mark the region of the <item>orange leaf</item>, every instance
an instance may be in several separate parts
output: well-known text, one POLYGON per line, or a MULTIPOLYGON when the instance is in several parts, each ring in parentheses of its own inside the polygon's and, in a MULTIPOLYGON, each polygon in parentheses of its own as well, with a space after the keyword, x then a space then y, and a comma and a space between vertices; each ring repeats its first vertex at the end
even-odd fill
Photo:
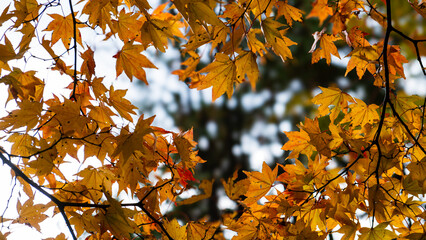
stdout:
POLYGON ((201 79, 200 85, 198 88, 199 90, 207 88, 213 86, 212 95, 213 102, 224 93, 226 92, 229 98, 232 96, 234 88, 234 83, 240 83, 236 77, 236 67, 234 62, 230 60, 228 56, 222 53, 217 53, 215 57, 215 61, 199 71, 202 73, 205 72, 209 73, 205 77, 201 79))
POLYGON ((273 185, 276 180, 278 171, 278 165, 273 170, 263 161, 262 172, 251 172, 243 171, 248 177, 250 181, 250 185, 248 190, 246 194, 247 199, 243 202, 249 205, 254 203, 261 198, 267 194, 273 185))
MULTIPOLYGON (((72 14, 67 15, 69 16, 63 17, 62 15, 56 14, 50 14, 48 15, 54 19, 52 20, 44 31, 53 31, 52 34, 51 46, 53 46, 60 38, 66 48, 70 48, 70 42, 73 37, 74 39, 74 27, 78 28, 77 29, 77 44, 78 42, 81 46, 82 45, 81 34, 79 30, 79 28, 85 27, 83 26, 85 25, 75 23, 75 25, 73 21, 72 14)), ((76 47, 78 46, 73 46, 76 47)))
POLYGON ((147 57, 139 53, 146 49, 141 45, 134 45, 133 42, 126 42, 123 47, 121 51, 119 51, 113 58, 117 58, 116 67, 117 78, 124 70, 127 77, 131 80, 135 77, 140 80, 148 84, 146 77, 146 74, 143 68, 153 68, 158 69, 147 57))

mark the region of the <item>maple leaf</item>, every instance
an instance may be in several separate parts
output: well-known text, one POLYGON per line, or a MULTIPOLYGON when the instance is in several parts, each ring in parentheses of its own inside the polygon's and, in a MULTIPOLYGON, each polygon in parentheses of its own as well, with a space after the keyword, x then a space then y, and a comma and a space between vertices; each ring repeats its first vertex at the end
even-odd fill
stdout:
POLYGON ((158 13, 157 16, 151 16, 151 18, 144 22, 141 28, 141 36, 142 42, 145 47, 148 47, 149 44, 153 43, 154 47, 164 53, 168 45, 168 39, 173 39, 174 36, 179 37, 184 37, 179 30, 180 27, 183 27, 183 24, 169 16, 162 16, 158 13))
POLYGON ((80 184, 87 187, 88 197, 94 202, 99 202, 104 193, 112 193, 112 181, 114 176, 112 172, 106 169, 97 169, 90 165, 88 167, 80 171, 77 175, 84 178, 80 180, 80 184))
POLYGON ((187 78, 195 76, 197 73, 196 74, 196 69, 200 61, 200 56, 194 51, 188 51, 187 53, 189 56, 186 60, 181 63, 182 66, 186 66, 186 68, 172 71, 172 74, 178 75, 180 81, 185 81, 187 78))
POLYGON ((115 115, 116 115, 109 107, 104 104, 105 103, 100 102, 99 106, 87 106, 90 110, 89 115, 89 117, 95 120, 101 129, 102 128, 109 127, 115 124, 111 117, 115 115))
POLYGON ((105 33, 106 27, 107 25, 111 27, 113 25, 111 19, 111 13, 115 13, 117 12, 116 8, 118 7, 114 4, 114 1, 106 0, 100 0, 96 1, 87 1, 87 2, 83 8, 82 13, 88 15, 88 22, 92 24, 93 27, 98 25, 105 33))
POLYGON ((189 3, 188 4, 188 13, 190 17, 198 20, 199 21, 207 23, 212 25, 216 25, 221 26, 219 25, 224 25, 223 23, 218 17, 211 7, 207 4, 203 2, 194 1, 189 3))
POLYGON ((0 119, 0 128, 5 129, 12 126, 11 130, 22 127, 26 127, 27 132, 35 127, 39 123, 41 116, 42 107, 42 103, 36 102, 32 102, 28 100, 24 99, 22 102, 18 102, 19 109, 14 110, 7 116, 0 119))
MULTIPOLYGON (((87 117, 80 115, 80 103, 71 101, 72 100, 65 99, 64 103, 60 105, 52 106, 49 110, 55 113, 54 119, 60 124, 62 128, 63 134, 67 135, 71 135, 75 133, 79 134, 83 133, 85 124, 89 122, 89 120, 87 117)), ((58 123, 53 122, 49 123, 50 127, 58 123)))
POLYGON ((288 4, 288 0, 284 0, 286 1, 277 1, 276 4, 278 10, 277 11, 277 17, 282 16, 284 16, 288 25, 291 27, 292 27, 293 21, 303 22, 302 21, 302 15, 303 11, 288 4))
POLYGON ((35 76, 35 71, 22 72, 22 70, 18 68, 13 68, 13 71, 9 74, 5 76, 0 79, 0 83, 4 83, 9 85, 9 94, 8 101, 12 99, 19 99, 23 100, 25 99, 33 101, 40 101, 43 95, 44 83, 40 79, 35 76))
POLYGON ((393 46, 388 46, 388 56, 389 72, 394 75, 398 75, 405 79, 404 69, 403 68, 402 64, 407 63, 408 63, 408 60, 401 54, 399 46, 391 45, 393 46))
POLYGON ((54 19, 52 20, 44 31, 53 31, 52 34, 51 46, 52 46, 60 39, 66 48, 71 48, 70 43, 74 36, 73 31, 74 33, 74 27, 76 27, 77 34, 77 38, 76 41, 82 46, 81 34, 79 28, 85 27, 83 25, 79 24, 74 24, 72 13, 65 17, 61 15, 57 14, 50 14, 48 15, 54 19))
POLYGON ((24 53, 29 49, 27 48, 21 48, 17 55, 10 41, 6 36, 5 39, 5 45, 1 44, 0 45, 0 61, 4 63, 5 65, 4 69, 9 69, 7 62, 11 60, 16 59, 22 58, 24 53))
POLYGON ((217 53, 215 57, 215 61, 210 64, 204 68, 199 71, 202 73, 206 72, 208 73, 205 77, 201 78, 201 82, 197 89, 204 89, 213 86, 212 95, 212 100, 214 101, 224 93, 226 92, 229 98, 231 97, 233 92, 235 83, 240 83, 236 77, 236 69, 235 62, 230 59, 227 55, 221 53, 217 53))
POLYGON ((297 159, 300 153, 304 154, 309 157, 309 155, 310 157, 315 149, 315 147, 311 144, 310 143, 310 138, 308 134, 308 133, 301 129, 299 132, 294 131, 292 132, 285 132, 286 136, 290 139, 283 145, 282 150, 291 151, 287 159, 291 159, 292 158, 297 159))
POLYGON ((17 206, 17 210, 20 217, 12 222, 14 222, 25 224, 26 224, 37 229, 40 233, 41 229, 39 223, 40 223, 49 217, 46 214, 42 214, 52 206, 52 204, 46 204, 48 205, 40 204, 34 204, 33 199, 29 198, 23 205, 18 200, 17 206))
POLYGON ((177 170, 179 177, 179 182, 185 189, 187 186, 189 181, 196 181, 196 179, 194 177, 192 171, 184 167, 179 167, 181 168, 177 168, 177 170))
POLYGON ((141 16, 132 12, 128 13, 127 14, 123 8, 118 15, 118 19, 116 20, 112 20, 115 31, 118 33, 119 38, 123 40, 124 42, 133 41, 137 39, 140 35, 138 31, 142 25, 142 21, 137 19, 141 16))
POLYGON ((366 70, 368 70, 371 74, 375 74, 376 70, 375 64, 376 64, 379 57, 379 55, 377 52, 377 47, 375 46, 370 46, 366 47, 362 47, 356 48, 349 54, 347 55, 351 57, 348 63, 346 73, 345 71, 345 76, 353 69, 356 67, 356 72, 360 80, 363 76, 366 70))
POLYGON ((226 193, 228 197, 232 200, 238 200, 243 196, 244 196, 247 191, 250 184, 250 180, 247 178, 243 179, 239 181, 236 181, 238 176, 238 171, 235 171, 232 177, 228 179, 228 181, 223 180, 225 179, 221 179, 223 185, 226 193))
POLYGON ((123 70, 128 78, 131 80, 133 79, 133 76, 142 81, 148 84, 146 77, 146 74, 143 68, 153 68, 158 69, 145 55, 140 54, 145 48, 141 45, 136 45, 132 42, 126 42, 123 47, 121 51, 119 51, 113 58, 117 58, 116 67, 116 75, 117 77, 122 74, 123 70))
POLYGON ((284 61, 288 58, 292 59, 293 58, 290 50, 288 46, 296 45, 298 44, 294 42, 288 38, 283 35, 284 30, 278 30, 284 25, 274 20, 270 17, 268 17, 261 22, 262 30, 266 39, 267 43, 271 45, 273 50, 277 55, 281 57, 282 61, 284 61))
POLYGON ((353 126, 357 126, 359 125, 362 127, 367 124, 372 124, 379 121, 379 115, 377 111, 379 107, 378 105, 372 104, 367 106, 362 100, 358 99, 355 100, 357 104, 353 104, 349 106, 351 110, 348 114, 347 113, 342 121, 343 122, 350 122, 353 126))
POLYGON ((325 19, 329 18, 328 17, 333 15, 333 10, 332 8, 328 6, 328 0, 317 0, 311 5, 313 5, 313 9, 311 11, 308 15, 307 18, 316 17, 318 17, 320 21, 320 23, 318 24, 322 25, 325 19))
MULTIPOLYGON (((146 147, 144 145, 144 137, 153 131, 150 125, 154 119, 154 117, 151 117, 144 120, 143 115, 141 115, 136 125, 133 133, 123 133, 118 136, 117 142, 117 146, 112 156, 116 156, 121 155, 123 160, 125 161, 137 150, 143 153, 146 147)), ((124 131, 128 131, 128 129, 123 129, 124 131)))
POLYGON ((189 222, 187 225, 187 233, 188 239, 195 240, 211 239, 215 234, 215 233, 219 226, 219 222, 214 223, 194 222, 189 222))
MULTIPOLYGON (((165 219, 163 224, 165 228, 172 238, 176 240, 185 240, 187 239, 187 235, 186 231, 187 225, 181 226, 180 225, 177 220, 175 218, 170 221, 169 221, 166 219, 165 219)), ((164 239, 170 239, 164 235, 162 236, 166 238, 164 239)))
POLYGON ((95 69, 96 65, 94 58, 94 54, 93 50, 89 47, 88 48, 84 53, 81 53, 81 58, 82 56, 83 61, 82 65, 80 69, 81 73, 85 75, 89 81, 92 79, 92 75, 96 74, 95 73, 95 69))
POLYGON ((326 59, 326 63, 330 66, 331 60, 331 54, 339 58, 340 58, 340 56, 334 43, 333 42, 341 39, 340 37, 329 34, 325 34, 321 31, 320 33, 317 32, 313 34, 315 41, 310 51, 312 54, 312 63, 316 63, 317 62, 321 59, 326 59), (318 48, 314 50, 313 50, 319 40, 320 43, 318 48))
POLYGON ((112 198, 110 194, 106 193, 105 195, 110 205, 103 216, 101 215, 108 227, 114 235, 119 237, 121 239, 125 239, 129 237, 129 233, 140 233, 139 229, 134 222, 128 218, 132 216, 137 212, 135 210, 131 210, 126 208, 122 208, 120 202, 112 198))
POLYGON ((362 240, 389 240, 394 239, 398 236, 395 233, 385 228, 389 225, 389 222, 384 222, 379 224, 375 227, 374 228, 370 228, 364 227, 359 230, 361 234, 359 235, 359 239, 362 240))
POLYGON ((346 111, 348 107, 348 102, 355 103, 355 100, 348 94, 343 92, 339 89, 333 87, 327 88, 319 87, 323 91, 312 99, 312 103, 320 105, 318 109, 320 116, 324 116, 331 112, 330 117, 333 121, 337 117, 340 111, 346 111), (334 106, 335 107, 330 110, 330 106, 334 106))
POLYGON ((42 4, 38 4, 37 0, 16 0, 18 1, 14 1, 14 5, 15 9, 13 12, 13 16, 16 16, 17 18, 15 22, 14 27, 18 27, 19 26, 25 21, 29 21, 37 18, 39 14, 39 11, 42 6, 42 4))
POLYGON ((247 198, 243 202, 249 205, 254 203, 261 198, 266 195, 273 186, 274 182, 276 181, 278 170, 278 165, 273 170, 263 161, 262 172, 249 172, 243 171, 248 177, 250 181, 250 185, 245 195, 247 198))
POLYGON ((120 116, 129 121, 133 120, 130 114, 135 114, 137 113, 133 110, 138 108, 131 104, 132 103, 123 97, 126 95, 127 90, 114 90, 113 86, 111 86, 109 92, 110 96, 108 99, 108 103, 117 110, 120 115, 120 116))
POLYGON ((259 71, 258 66, 256 62, 256 56, 254 53, 250 52, 244 52, 243 54, 239 55, 235 62, 236 68, 236 77, 239 82, 240 82, 244 81, 242 80, 246 75, 249 80, 253 90, 257 89, 256 88, 256 84, 258 80, 259 75, 259 71))
POLYGON ((301 126, 302 129, 308 133, 310 140, 310 144, 312 144, 316 148, 319 153, 325 156, 330 157, 331 155, 331 151, 328 145, 332 139, 332 136, 330 135, 325 131, 321 131, 320 127, 319 126, 318 117, 313 120, 309 119, 310 118, 305 118, 305 122, 303 126, 301 126))
MULTIPOLYGON (((208 198, 210 198, 212 193, 212 187, 214 182, 214 178, 213 180, 203 180, 200 184, 198 188, 203 191, 203 193, 198 195, 191 196, 191 197, 178 202, 176 203, 179 205, 185 205, 192 204, 201 200, 208 198)), ((189 179, 192 181, 196 180, 192 177, 194 179, 189 179)))

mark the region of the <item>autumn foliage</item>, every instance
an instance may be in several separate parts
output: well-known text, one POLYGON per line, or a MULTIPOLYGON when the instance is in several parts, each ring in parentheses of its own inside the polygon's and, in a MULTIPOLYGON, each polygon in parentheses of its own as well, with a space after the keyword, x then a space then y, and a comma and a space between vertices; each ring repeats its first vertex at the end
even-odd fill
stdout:
MULTIPOLYGON (((224 1, 172 0, 152 8, 155 3, 144 0, 14 0, 1 12, 0 82, 8 87, 6 104, 14 108, 0 120, 1 139, 0 157, 17 181, 20 194, 16 207, 19 217, 15 219, 2 218, 2 225, 24 224, 41 231, 40 222, 45 221, 49 209, 61 216, 69 231, 54 238, 117 239, 224 239, 224 230, 235 231, 233 239, 326 239, 330 234, 339 233, 342 239, 426 239, 424 195, 426 191, 426 159, 425 98, 404 94, 397 86, 405 78, 404 63, 412 62, 426 74, 422 61, 425 39, 421 39, 416 29, 405 32, 394 25, 392 1, 356 0, 315 0, 308 11, 297 8, 297 1, 279 0, 246 0, 224 1), (209 221, 209 217, 185 222, 168 216, 175 206, 192 204, 211 196, 213 180, 196 178, 196 166, 210 160, 198 157, 192 129, 175 133, 152 125, 153 117, 136 116, 136 108, 126 97, 126 90, 117 88, 106 81, 122 75, 145 82, 156 81, 145 73, 146 68, 157 68, 146 52, 148 48, 167 53, 167 49, 178 45, 183 58, 182 67, 172 72, 191 88, 202 89, 211 88, 213 101, 225 94, 230 98, 241 83, 248 82, 254 89, 259 79, 259 64, 273 53, 283 61, 293 61, 292 51, 300 44, 292 40, 292 27, 307 18, 318 19, 318 31, 312 33, 312 65, 324 60, 329 65, 334 57, 348 59, 346 75, 354 72, 361 81, 370 81, 371 87, 384 92, 382 104, 368 104, 335 87, 321 87, 322 92, 312 99, 312 103, 318 105, 316 116, 298 124, 299 131, 285 133, 289 140, 281 149, 291 152, 285 165, 277 164, 271 167, 264 163, 261 171, 245 171, 221 182, 228 197, 240 206, 239 210, 223 213, 221 221, 209 221), (121 43, 121 49, 106 60, 116 62, 116 76, 104 76, 95 69, 99 60, 83 32, 91 31, 105 40, 112 39, 121 43), (38 61, 52 63, 49 71, 61 73, 59 80, 69 84, 64 92, 46 93, 45 88, 53 82, 41 78, 37 72, 20 67, 28 63, 37 65, 38 61), (200 67, 202 55, 213 55, 215 60, 204 67, 200 67), (48 197, 47 204, 34 203, 36 193, 48 197), (367 24, 374 24, 378 38, 369 37, 367 24), (64 172, 69 164, 84 166, 71 174, 64 172), (341 57, 336 46, 347 46, 349 54, 341 57), (198 194, 183 198, 190 189, 198 189, 198 194), (346 163, 342 168, 333 163, 337 158, 346 163), (119 199, 119 194, 127 194, 127 199, 119 199), (40 57, 41 51, 49 57, 40 57)), ((426 4, 424 0, 400 1, 420 25, 424 23, 426 4)), ((6 239, 10 233, 3 227, 0 239, 6 239)))

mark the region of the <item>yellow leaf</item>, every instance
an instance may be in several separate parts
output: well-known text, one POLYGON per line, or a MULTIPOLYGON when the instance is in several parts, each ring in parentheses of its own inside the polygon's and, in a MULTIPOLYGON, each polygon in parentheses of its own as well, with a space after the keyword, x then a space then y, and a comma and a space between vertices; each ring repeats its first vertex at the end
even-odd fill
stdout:
POLYGON ((245 224, 238 229, 238 235, 234 237, 233 236, 233 240, 250 240, 257 239, 259 228, 256 226, 245 224))
POLYGON ((88 196, 92 201, 96 203, 100 201, 102 196, 104 192, 111 193, 112 189, 113 173, 108 170, 104 169, 97 169, 89 165, 89 166, 78 173, 77 175, 84 178, 80 180, 80 184, 86 186, 88 190, 88 196))
POLYGON ((183 166, 189 168, 193 168, 195 164, 192 162, 195 160, 196 156, 196 151, 194 151, 195 146, 196 148, 196 143, 193 139, 193 131, 192 129, 188 131, 178 134, 173 134, 173 140, 180 156, 183 166))
MULTIPOLYGON (((81 34, 79 28, 81 28, 85 26, 82 24, 74 24, 73 21, 72 14, 67 15, 69 16, 63 17, 62 15, 56 14, 50 14, 48 15, 54 19, 52 20, 44 31, 53 31, 52 34, 51 46, 53 46, 60 38, 64 45, 67 49, 71 47, 70 45, 70 41, 74 38, 74 27, 78 28, 77 29, 77 44, 78 42, 81 46, 82 45, 81 34)), ((73 46, 76 47, 78 46, 73 46)))
POLYGON ((205 77, 201 79, 200 85, 198 88, 199 90, 207 88, 213 86, 212 95, 213 102, 224 93, 226 92, 229 98, 232 96, 234 88, 234 83, 240 83, 236 78, 236 67, 234 62, 230 60, 227 55, 221 53, 217 53, 215 57, 215 61, 199 71, 202 73, 205 72, 209 73, 205 77))
POLYGON ((351 57, 348 63, 346 72, 345 73, 345 77, 352 69, 356 68, 356 72, 359 79, 361 79, 363 76, 366 70, 368 70, 371 74, 375 74, 376 70, 375 63, 376 65, 379 55, 377 52, 377 47, 375 46, 369 46, 367 47, 359 47, 354 49, 348 56, 350 56, 351 57))
POLYGON ((219 226, 219 223, 211 223, 193 222, 189 222, 187 225, 187 231, 188 239, 191 240, 198 240, 211 239, 214 235, 216 231, 216 230, 219 226))
POLYGON ((93 50, 89 47, 88 48, 85 52, 80 54, 80 55, 83 60, 80 70, 82 74, 86 75, 87 79, 90 81, 93 74, 94 76, 95 72, 95 68, 96 66, 94 58, 94 54, 93 50))
POLYGON ((24 52, 28 49, 24 49, 22 50, 17 54, 16 54, 13 46, 9 39, 6 36, 5 38, 5 45, 1 44, 0 45, 0 61, 1 61, 5 64, 7 64, 8 61, 14 59, 18 59, 22 57, 24 52))
POLYGON ((0 79, 0 83, 4 83, 9 85, 9 94, 8 101, 12 99, 16 99, 18 98, 22 100, 27 99, 33 101, 39 102, 43 96, 44 84, 39 78, 35 77, 35 71, 31 71, 23 72, 18 68, 14 68, 10 74, 5 76, 0 79))
POLYGON ((112 198, 109 193, 104 193, 110 205, 106 211, 104 216, 103 216, 108 227, 111 232, 120 239, 128 239, 131 233, 136 233, 140 232, 134 221, 132 221, 128 218, 136 214, 136 211, 125 208, 122 208, 120 202, 112 198))
POLYGON ((333 15, 333 10, 332 8, 328 6, 328 0, 317 0, 312 4, 313 6, 313 8, 307 17, 308 18, 314 17, 318 17, 320 21, 319 25, 322 25, 324 20, 333 15))
POLYGON ((246 75, 249 80, 253 90, 257 89, 256 88, 256 84, 258 80, 259 75, 259 71, 258 66, 256 60, 256 56, 254 53, 250 52, 244 52, 243 54, 239 55, 235 62, 236 68, 236 77, 238 82, 242 82, 246 75))
POLYGON ((118 19, 116 20, 112 20, 114 28, 118 34, 119 38, 124 42, 133 41, 140 35, 139 31, 142 25, 142 21, 137 19, 141 16, 132 12, 126 13, 124 9, 122 9, 118 15, 118 19))
POLYGON ((146 77, 146 74, 143 68, 153 68, 157 69, 157 67, 145 56, 139 53, 145 50, 144 46, 140 45, 134 45, 133 42, 126 42, 123 47, 121 51, 119 51, 113 58, 117 58, 116 67, 116 71, 117 77, 122 74, 123 70, 128 78, 131 80, 135 77, 140 80, 148 84, 146 77))
POLYGON ((391 231, 386 229, 386 228, 389 224, 389 222, 383 222, 373 228, 365 227, 361 228, 359 232, 361 233, 359 236, 359 240, 389 240, 394 239, 398 236, 393 232, 391 231))
POLYGON ((98 125, 100 129, 114 125, 114 122, 111 117, 116 115, 111 109, 102 102, 101 103, 100 101, 99 106, 92 106, 94 105, 88 106, 89 110, 90 108, 89 117, 95 120, 98 125))
POLYGON ((25 99, 21 102, 17 102, 19 108, 13 111, 7 116, 0 119, 0 129, 5 129, 11 126, 11 130, 16 129, 22 127, 26 127, 27 132, 34 128, 39 123, 41 115, 42 107, 43 104, 38 102, 32 102, 25 99))
POLYGON ((214 178, 213 180, 203 180, 199 186, 199 189, 203 191, 204 193, 198 195, 192 196, 189 198, 182 201, 177 202, 178 205, 185 205, 194 203, 207 198, 210 198, 212 193, 212 187, 214 182, 214 178))
POLYGON ((340 56, 334 43, 333 42, 341 39, 340 37, 329 34, 319 34, 321 35, 316 37, 320 39, 315 39, 316 41, 320 40, 320 47, 316 49, 312 53, 312 63, 316 63, 317 62, 321 59, 326 59, 327 64, 330 65, 331 61, 331 54, 339 58, 340 58, 340 56))
POLYGON ((280 16, 284 16, 288 25, 291 27, 292 27, 293 21, 303 22, 302 21, 302 13, 304 12, 299 9, 288 4, 288 0, 284 0, 286 1, 278 1, 276 2, 277 8, 277 17, 280 16))
POLYGON ((45 214, 42 214, 51 207, 51 204, 46 205, 42 204, 34 204, 33 199, 29 198, 23 205, 18 201, 17 205, 17 209, 19 216, 20 217, 12 222, 15 223, 19 223, 28 225, 35 228, 36 229, 40 232, 41 230, 39 224, 40 223, 49 217, 45 214))
POLYGON ((261 22, 262 30, 266 39, 267 43, 271 45, 274 52, 284 61, 288 58, 293 59, 290 49, 287 47, 292 45, 296 45, 298 44, 294 42, 282 34, 283 31, 277 30, 283 26, 284 25, 274 20, 270 17, 268 17, 261 22))
POLYGON ((190 2, 188 5, 189 10, 188 14, 195 19, 199 20, 197 21, 202 21, 212 25, 216 25, 219 26, 224 25, 222 21, 218 18, 215 12, 210 7, 210 6, 203 2, 199 1, 193 1, 195 2, 190 2))
POLYGON ((349 105, 351 110, 348 114, 347 113, 342 121, 343 122, 350 122, 353 127, 360 125, 362 127, 367 124, 367 123, 372 124, 379 121, 379 115, 377 111, 379 107, 378 105, 372 104, 367 106, 362 100, 358 99, 356 99, 356 104, 349 105))
POLYGON ((37 0, 19 0, 15 1, 14 2, 15 10, 13 11, 13 15, 17 17, 16 21, 15 22, 14 27, 18 27, 25 21, 29 21, 35 19, 37 19, 38 13, 39 15, 39 10, 42 6, 42 4, 38 4, 37 0))
MULTIPOLYGON (((186 225, 182 226, 181 227, 176 218, 175 218, 170 221, 169 222, 166 218, 163 223, 163 224, 169 235, 175 240, 187 240, 186 231, 187 226, 186 225)), ((167 237, 163 234, 164 239, 170 239, 167 237)))
POLYGON ((327 88, 320 87, 322 93, 315 96, 312 100, 313 104, 321 105, 318 109, 320 116, 324 116, 331 112, 330 118, 334 121, 340 112, 348 108, 348 102, 355 103, 355 100, 348 94, 341 91, 340 89, 331 87, 327 88), (329 106, 335 106, 330 110, 329 106))

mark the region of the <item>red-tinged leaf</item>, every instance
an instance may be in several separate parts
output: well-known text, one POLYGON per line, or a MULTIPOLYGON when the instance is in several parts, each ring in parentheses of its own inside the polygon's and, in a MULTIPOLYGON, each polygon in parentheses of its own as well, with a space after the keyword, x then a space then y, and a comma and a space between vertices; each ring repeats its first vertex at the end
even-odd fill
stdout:
POLYGON ((187 186, 189 181, 197 181, 194 177, 192 171, 186 168, 178 168, 177 171, 178 171, 179 179, 180 179, 179 182, 185 189, 187 186))

